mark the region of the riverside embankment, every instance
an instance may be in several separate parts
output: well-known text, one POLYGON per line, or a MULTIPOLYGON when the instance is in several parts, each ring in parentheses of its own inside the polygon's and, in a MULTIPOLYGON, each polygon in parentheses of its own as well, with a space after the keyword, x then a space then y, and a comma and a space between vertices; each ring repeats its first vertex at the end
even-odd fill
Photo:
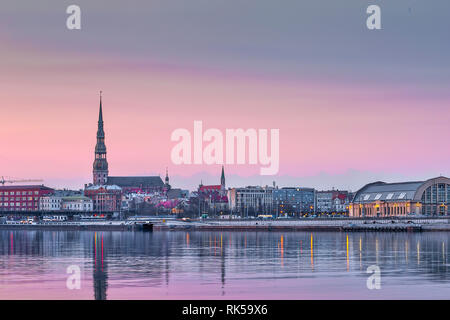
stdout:
POLYGON ((157 223, 153 226, 155 230, 170 230, 189 229, 214 231, 218 230, 235 231, 335 231, 399 231, 450 231, 449 218, 414 218, 366 219, 353 219, 349 218, 331 219, 318 218, 316 219, 296 219, 274 220, 216 220, 194 221, 182 224, 169 221, 165 223, 157 223))
POLYGON ((148 220, 133 221, 125 220, 121 221, 57 222, 53 222, 26 224, 15 222, 9 222, 4 224, 0 224, 0 229, 4 229, 49 230, 75 230, 106 231, 142 231, 144 224, 153 224, 153 230, 168 230, 173 231, 180 230, 213 231, 321 231, 351 232, 354 231, 398 232, 411 231, 409 232, 426 231, 450 231, 450 227, 449 218, 424 218, 356 219, 346 218, 328 219, 324 218, 310 219, 294 219, 272 220, 244 219, 226 220, 222 219, 214 220, 198 220, 186 221, 175 219, 166 219, 154 217, 148 217, 148 220))

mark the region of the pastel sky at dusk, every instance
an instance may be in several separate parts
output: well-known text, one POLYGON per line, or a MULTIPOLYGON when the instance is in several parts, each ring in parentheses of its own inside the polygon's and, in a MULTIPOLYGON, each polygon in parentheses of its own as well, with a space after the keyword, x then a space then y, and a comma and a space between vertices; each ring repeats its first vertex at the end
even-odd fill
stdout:
POLYGON ((204 128, 280 129, 280 169, 277 176, 260 177, 258 165, 226 165, 227 186, 276 183, 283 185, 348 188, 355 190, 366 183, 381 179, 386 181, 426 179, 442 174, 450 177, 450 40, 450 1, 399 0, 395 1, 329 0, 316 1, 282 0, 187 0, 111 1, 3 0, 0 15, 0 176, 20 178, 42 178, 48 186, 79 188, 91 181, 98 113, 99 91, 103 91, 103 110, 110 175, 140 175, 163 174, 168 166, 172 185, 191 189, 203 179, 204 183, 219 183, 220 165, 174 165, 169 155, 175 143, 170 141, 172 130, 185 128, 193 132, 193 120, 202 120, 204 128), (371 31, 366 28, 366 9, 371 3, 380 5, 382 12, 382 30, 371 31), (66 29, 66 7, 72 4, 80 5, 82 14, 82 30, 66 29))

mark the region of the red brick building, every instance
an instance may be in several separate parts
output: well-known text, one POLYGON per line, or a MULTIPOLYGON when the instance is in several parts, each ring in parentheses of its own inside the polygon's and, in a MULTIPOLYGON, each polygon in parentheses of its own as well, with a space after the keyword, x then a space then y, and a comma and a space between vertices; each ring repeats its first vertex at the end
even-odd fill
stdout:
POLYGON ((85 188, 84 193, 86 197, 92 199, 93 203, 93 212, 119 212, 121 207, 122 189, 115 185, 90 185, 85 188))
POLYGON ((41 185, 30 185, 26 186, 0 186, 0 211, 38 211, 40 198, 54 193, 54 189, 41 185))

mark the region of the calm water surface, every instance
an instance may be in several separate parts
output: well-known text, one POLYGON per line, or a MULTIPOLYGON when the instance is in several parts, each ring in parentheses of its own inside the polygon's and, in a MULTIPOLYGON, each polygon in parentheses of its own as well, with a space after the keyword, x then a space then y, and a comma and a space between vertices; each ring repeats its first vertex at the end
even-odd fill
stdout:
POLYGON ((0 299, 417 299, 450 299, 449 233, 379 233, 271 232, 100 232, 78 231, 2 231, 0 233, 0 299), (69 275, 65 272, 70 265, 78 265, 81 270, 81 289, 69 290, 65 284, 69 275), (370 274, 366 273, 367 267, 375 264, 381 268, 381 290, 368 290, 366 283, 370 274))

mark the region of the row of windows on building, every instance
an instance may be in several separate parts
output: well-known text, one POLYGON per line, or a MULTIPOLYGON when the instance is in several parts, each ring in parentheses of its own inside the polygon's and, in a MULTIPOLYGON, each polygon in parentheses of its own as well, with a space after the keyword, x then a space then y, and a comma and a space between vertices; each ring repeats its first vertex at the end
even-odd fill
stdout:
MULTIPOLYGON (((404 199, 406 195, 405 191, 397 195, 396 199, 404 199)), ((363 200, 366 201, 371 200, 371 195, 372 194, 366 194, 364 195, 363 196, 363 200)), ((375 195, 375 196, 372 200, 377 200, 381 199, 382 195, 382 193, 379 193, 375 195)), ((390 193, 386 196, 386 200, 390 200, 394 198, 394 193, 390 193)))
POLYGON ((375 212, 376 215, 380 214, 387 215, 406 215, 407 212, 405 207, 392 207, 383 208, 385 209, 380 212, 380 208, 378 207, 374 208, 364 208, 363 210, 363 214, 369 216, 373 216, 375 212))
POLYGON ((0 191, 0 196, 3 195, 33 195, 38 195, 39 193, 39 191, 15 191, 17 192, 13 191, 10 192, 6 191, 4 192, 0 191))
POLYGON ((422 203, 430 204, 435 203, 441 203, 445 202, 450 203, 450 185, 442 184, 436 184, 427 188, 424 192, 422 196, 422 203))
POLYGON ((12 207, 16 206, 17 207, 21 206, 26 207, 37 207, 37 201, 36 203, 28 202, 3 202, 5 203, 0 203, 0 206, 7 207, 12 207))
POLYGON ((36 197, 0 197, 0 201, 6 201, 4 202, 13 201, 21 201, 19 200, 26 201, 36 201, 40 198, 36 197))

